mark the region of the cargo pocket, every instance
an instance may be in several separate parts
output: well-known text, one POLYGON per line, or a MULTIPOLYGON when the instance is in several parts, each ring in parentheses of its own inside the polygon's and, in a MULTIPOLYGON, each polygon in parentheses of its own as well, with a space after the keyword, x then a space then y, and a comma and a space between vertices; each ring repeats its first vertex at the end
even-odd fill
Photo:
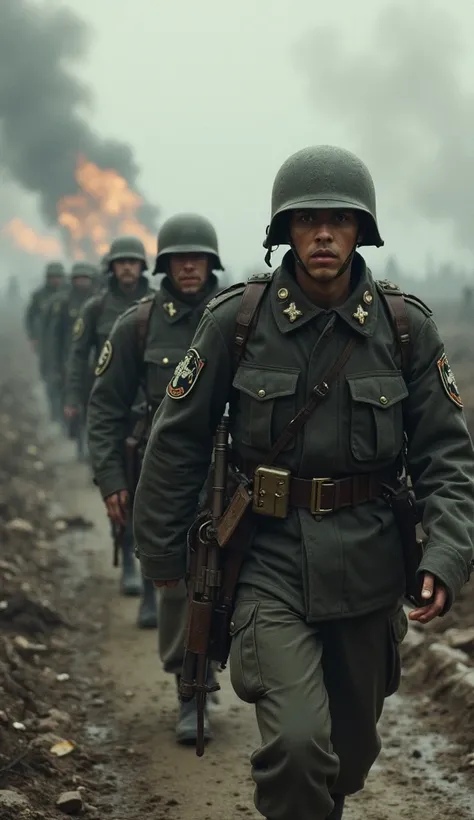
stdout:
POLYGON ((187 349, 167 348, 160 347, 159 349, 150 349, 145 351, 144 358, 146 366, 146 378, 148 394, 154 406, 158 406, 161 402, 165 394, 167 386, 173 375, 175 368, 184 357, 187 349))
POLYGON ((367 374, 347 376, 351 397, 350 446, 353 458, 360 462, 373 462, 394 459, 401 451, 403 444, 403 414, 402 401, 409 395, 402 373, 390 371, 367 374))
POLYGON ((236 607, 230 625, 230 632, 232 640, 230 652, 230 676, 232 685, 238 697, 246 703, 255 703, 265 692, 262 680, 257 649, 255 621, 259 606, 259 602, 249 601, 241 601, 236 607))
MULTIPOLYGON (((235 374, 233 386, 239 393, 235 414, 234 438, 243 444, 261 450, 269 450, 276 439, 296 414, 296 390, 300 370, 283 370, 276 368, 265 368, 252 365, 241 365, 235 374)), ((290 449, 296 445, 293 438, 285 449, 290 449)))
POLYGON ((399 688, 401 677, 400 645, 406 636, 408 629, 408 620, 402 606, 396 612, 390 615, 388 619, 387 656, 387 672, 386 697, 395 693, 399 688))

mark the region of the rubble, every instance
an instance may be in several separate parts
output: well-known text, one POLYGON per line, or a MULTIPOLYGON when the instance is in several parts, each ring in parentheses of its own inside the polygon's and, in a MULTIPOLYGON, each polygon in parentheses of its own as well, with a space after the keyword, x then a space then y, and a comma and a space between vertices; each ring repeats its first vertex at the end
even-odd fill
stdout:
POLYGON ((73 816, 80 814, 84 807, 81 795, 79 791, 69 791, 60 795, 56 802, 56 806, 64 813, 73 816))
MULTIPOLYGON (((4 820, 54 820, 65 814, 80 814, 84 808, 80 792, 68 792, 77 773, 93 768, 95 756, 76 742, 84 720, 78 680, 73 681, 71 671, 71 633, 77 620, 77 613, 67 587, 62 588, 61 578, 66 576, 68 564, 59 551, 57 540, 64 532, 85 530, 92 524, 82 517, 59 517, 55 497, 54 474, 45 455, 47 445, 38 440, 38 414, 36 402, 30 391, 36 380, 18 372, 18 360, 8 363, 8 356, 3 358, 0 373, 0 734, 0 817, 4 820), (57 796, 61 786, 64 790, 59 800, 57 796)), ((18 350, 11 354, 18 358, 18 350)))

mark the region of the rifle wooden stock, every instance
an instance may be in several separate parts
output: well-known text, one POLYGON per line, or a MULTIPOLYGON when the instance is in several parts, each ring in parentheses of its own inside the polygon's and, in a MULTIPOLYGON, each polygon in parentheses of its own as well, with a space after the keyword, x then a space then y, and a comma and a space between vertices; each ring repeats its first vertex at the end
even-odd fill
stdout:
POLYGON ((226 497, 228 437, 228 420, 224 417, 216 430, 211 508, 209 515, 200 517, 201 524, 193 529, 190 545, 191 551, 190 593, 188 623, 182 672, 179 688, 181 699, 185 702, 196 697, 197 726, 196 754, 201 757, 204 752, 204 718, 207 693, 220 689, 219 684, 212 685, 208 683, 210 667, 209 649, 212 642, 213 622, 214 611, 219 597, 221 581, 221 556, 215 528, 223 512, 226 497))

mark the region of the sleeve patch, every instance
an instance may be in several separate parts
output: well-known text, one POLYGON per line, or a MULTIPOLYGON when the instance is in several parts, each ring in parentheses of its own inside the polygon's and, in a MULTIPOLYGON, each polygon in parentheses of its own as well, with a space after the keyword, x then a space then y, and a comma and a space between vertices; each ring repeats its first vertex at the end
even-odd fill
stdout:
POLYGON ((448 361, 446 354, 443 354, 441 358, 438 360, 437 364, 441 380, 443 387, 448 396, 454 404, 460 408, 463 408, 463 403, 456 383, 455 378, 448 361))
POLYGON ((184 358, 177 366, 173 376, 167 387, 167 395, 171 398, 177 400, 185 398, 191 391, 195 385, 202 370, 205 364, 205 360, 201 358, 197 350, 191 347, 187 352, 184 358))
POLYGON ((95 376, 98 377, 104 373, 108 367, 112 359, 112 355, 113 351, 111 342, 107 340, 104 345, 101 352, 97 362, 97 365, 95 369, 95 376))
POLYGON ((73 328, 72 336, 74 341, 78 341, 82 336, 84 332, 84 322, 81 316, 75 322, 73 328))

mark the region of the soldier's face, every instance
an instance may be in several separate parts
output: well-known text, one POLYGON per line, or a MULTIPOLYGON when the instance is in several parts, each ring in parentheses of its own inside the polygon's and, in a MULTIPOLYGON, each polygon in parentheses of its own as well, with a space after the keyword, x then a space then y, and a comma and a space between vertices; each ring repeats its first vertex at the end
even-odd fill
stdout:
POLYGON ((359 227, 356 213, 352 211, 339 211, 328 209, 309 209, 292 212, 290 223, 290 235, 294 246, 308 273, 313 279, 322 283, 331 281, 336 278, 339 270, 353 249, 359 236, 359 227))
POLYGON ((172 254, 169 260, 169 273, 171 278, 178 289, 186 294, 193 294, 198 292, 203 286, 208 278, 209 268, 209 260, 206 254, 191 253, 187 254, 172 254))
POLYGON ((134 287, 138 282, 142 272, 142 264, 139 260, 133 259, 122 259, 114 262, 113 265, 113 271, 119 283, 125 287, 134 287))
POLYGON ((63 282, 63 278, 64 277, 51 275, 47 277, 47 282, 49 286, 55 289, 59 288, 63 282))
POLYGON ((84 276, 79 276, 74 279, 74 287, 79 290, 86 290, 91 288, 92 284, 91 280, 87 276, 83 277, 84 276))

